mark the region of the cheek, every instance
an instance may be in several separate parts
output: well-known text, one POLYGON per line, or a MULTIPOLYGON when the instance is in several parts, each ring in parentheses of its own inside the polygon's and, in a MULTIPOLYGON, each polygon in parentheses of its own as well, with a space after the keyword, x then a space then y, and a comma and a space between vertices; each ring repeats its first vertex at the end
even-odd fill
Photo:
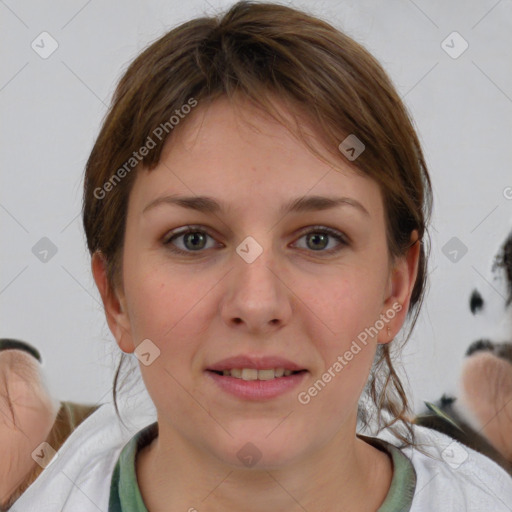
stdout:
POLYGON ((127 269, 127 273, 130 277, 126 280, 126 295, 129 299, 129 310, 132 332, 135 338, 141 340, 146 338, 153 339, 163 349, 165 340, 178 336, 186 328, 190 328, 190 320, 196 313, 197 306, 207 293, 209 288, 205 283, 205 279, 195 279, 191 276, 181 275, 160 264, 152 266, 148 265, 139 267, 132 270, 127 269))
POLYGON ((149 365, 139 364, 143 380, 148 391, 160 411, 190 410, 194 403, 187 392, 194 393, 194 383, 190 376, 190 366, 198 349, 198 342, 201 338, 200 331, 204 323, 199 318, 202 302, 210 287, 206 285, 204 279, 194 279, 187 275, 173 273, 171 278, 169 269, 162 265, 153 268, 139 269, 138 273, 133 271, 125 293, 130 299, 129 305, 131 330, 136 345, 147 338, 156 345, 159 354, 149 365), (184 393, 183 386, 189 391, 184 393))
POLYGON ((382 289, 382 280, 377 274, 373 274, 354 268, 315 280, 314 286, 304 287, 305 295, 308 299, 304 301, 304 317, 309 319, 309 330, 316 334, 316 339, 322 340, 327 347, 342 349, 360 334, 374 326, 381 312, 382 304, 381 295, 382 289))
POLYGON ((297 314, 302 318, 301 322, 315 346, 321 358, 321 362, 314 380, 309 388, 303 390, 315 403, 314 407, 324 416, 340 417, 340 412, 355 406, 368 378, 376 351, 376 341, 375 337, 380 329, 384 328, 380 319, 382 303, 378 298, 382 281, 378 274, 372 274, 352 268, 344 278, 333 278, 316 281, 314 287, 308 288, 307 294, 310 298, 297 314), (324 410, 326 403, 329 403, 329 411, 324 410))

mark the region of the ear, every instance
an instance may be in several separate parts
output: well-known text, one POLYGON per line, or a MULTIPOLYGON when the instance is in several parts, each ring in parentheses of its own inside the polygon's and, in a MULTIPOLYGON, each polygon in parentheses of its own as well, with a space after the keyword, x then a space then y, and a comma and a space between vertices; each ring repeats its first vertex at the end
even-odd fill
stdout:
POLYGON ((390 272, 387 290, 387 295, 383 303, 382 319, 387 319, 385 327, 379 331, 378 338, 378 343, 385 344, 393 340, 405 321, 413 289, 416 281, 421 247, 417 230, 414 230, 411 234, 411 242, 406 254, 396 259, 390 272))
POLYGON ((130 323, 129 317, 127 313, 126 302, 123 293, 112 289, 108 282, 106 270, 106 258, 100 251, 96 251, 92 257, 91 266, 94 279, 101 296, 108 325, 118 344, 123 352, 130 353, 135 350, 131 334, 130 323))

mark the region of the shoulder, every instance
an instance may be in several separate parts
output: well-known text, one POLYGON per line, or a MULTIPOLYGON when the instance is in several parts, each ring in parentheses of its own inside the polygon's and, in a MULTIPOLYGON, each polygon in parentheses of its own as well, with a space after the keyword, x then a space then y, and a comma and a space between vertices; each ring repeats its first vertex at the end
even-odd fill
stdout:
POLYGON ((446 510, 463 512, 489 510, 496 512, 510 512, 510 504, 512 504, 512 477, 494 461, 448 436, 437 431, 413 424, 417 444, 413 447, 402 447, 399 440, 388 430, 382 431, 377 437, 399 447, 401 451, 411 462, 415 470, 417 479, 411 512, 446 510))
MULTIPOLYGON (((88 510, 93 502, 100 510, 107 509, 113 471, 122 449, 140 429, 155 421, 156 415, 150 411, 135 410, 131 413, 121 413, 125 426, 118 419, 113 404, 107 403, 102 405, 85 419, 69 436, 42 472, 14 504, 13 508, 18 512, 37 510, 43 512, 88 510)), ((47 450, 53 449, 48 445, 47 450)))

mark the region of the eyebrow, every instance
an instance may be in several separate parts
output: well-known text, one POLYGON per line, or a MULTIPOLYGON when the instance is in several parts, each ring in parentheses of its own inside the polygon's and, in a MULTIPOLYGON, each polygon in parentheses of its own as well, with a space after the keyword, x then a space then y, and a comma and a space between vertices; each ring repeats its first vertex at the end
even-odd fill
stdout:
MULTIPOLYGON (((309 212, 314 211, 320 211, 346 205, 354 207, 367 216, 371 216, 368 211, 360 202, 348 197, 331 197, 313 195, 293 199, 282 206, 280 210, 280 214, 309 212)), ((219 213, 228 209, 223 202, 208 196, 187 196, 171 195, 157 198, 146 205, 142 212, 143 214, 157 206, 165 204, 174 205, 193 210, 206 213, 219 213)))

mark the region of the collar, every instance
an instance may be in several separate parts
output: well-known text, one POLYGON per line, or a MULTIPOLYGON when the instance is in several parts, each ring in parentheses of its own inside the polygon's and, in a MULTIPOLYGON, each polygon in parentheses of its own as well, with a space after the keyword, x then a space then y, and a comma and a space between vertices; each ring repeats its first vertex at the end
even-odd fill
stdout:
MULTIPOLYGON (((121 452, 113 472, 110 489, 109 512, 148 512, 141 495, 136 476, 136 457, 138 452, 158 436, 158 422, 154 422, 137 432, 124 447, 121 452)), ((393 467, 393 474, 390 488, 384 502, 376 512, 408 512, 411 507, 417 479, 415 470, 410 460, 401 452, 399 448, 382 439, 356 434, 359 438, 391 456, 393 467)))

